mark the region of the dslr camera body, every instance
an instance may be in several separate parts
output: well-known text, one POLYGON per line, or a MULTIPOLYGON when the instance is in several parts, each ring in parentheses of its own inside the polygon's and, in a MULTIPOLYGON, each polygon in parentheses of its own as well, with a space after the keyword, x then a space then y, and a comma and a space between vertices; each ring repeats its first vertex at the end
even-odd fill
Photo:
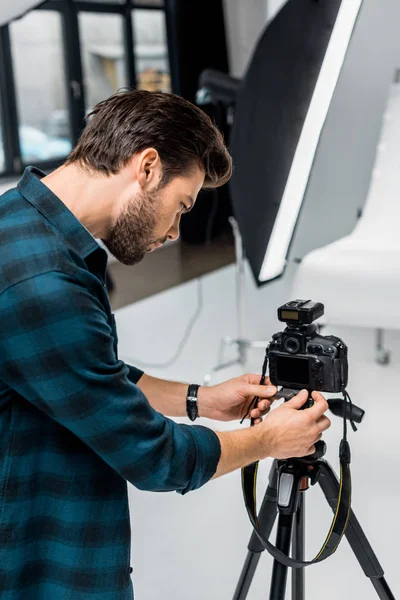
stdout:
POLYGON ((348 348, 340 338, 333 336, 324 336, 319 334, 317 326, 313 322, 324 314, 324 304, 309 300, 294 300, 278 308, 278 319, 282 322, 286 322, 287 326, 285 330, 274 335, 267 351, 269 362, 269 370, 270 380, 273 385, 296 390, 305 389, 326 392, 341 392, 346 388, 348 381, 348 348))

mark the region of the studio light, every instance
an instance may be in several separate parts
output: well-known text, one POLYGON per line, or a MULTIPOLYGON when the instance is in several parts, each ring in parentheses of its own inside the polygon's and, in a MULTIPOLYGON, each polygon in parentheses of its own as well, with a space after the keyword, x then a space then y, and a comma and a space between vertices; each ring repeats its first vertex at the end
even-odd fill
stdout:
POLYGON ((363 0, 331 0, 325 3, 312 0, 289 0, 261 36, 238 97, 231 147, 235 168, 231 183, 233 209, 240 229, 246 254, 256 281, 260 285, 281 276, 285 270, 287 255, 302 205, 318 144, 358 17, 363 0))

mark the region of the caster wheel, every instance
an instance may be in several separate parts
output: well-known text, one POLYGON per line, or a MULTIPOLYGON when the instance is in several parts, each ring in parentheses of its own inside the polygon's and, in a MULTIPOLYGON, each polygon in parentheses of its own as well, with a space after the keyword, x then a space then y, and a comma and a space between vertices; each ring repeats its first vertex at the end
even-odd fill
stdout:
POLYGON ((387 366, 390 362, 390 352, 383 349, 379 349, 381 350, 377 350, 376 359, 377 363, 383 366, 387 366))

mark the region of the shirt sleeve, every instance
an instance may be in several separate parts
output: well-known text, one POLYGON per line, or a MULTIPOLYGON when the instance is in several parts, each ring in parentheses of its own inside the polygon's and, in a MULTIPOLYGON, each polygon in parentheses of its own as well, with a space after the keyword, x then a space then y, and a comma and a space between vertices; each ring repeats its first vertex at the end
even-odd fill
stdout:
POLYGON ((126 365, 128 369, 128 378, 132 383, 137 384, 140 379, 144 373, 143 371, 135 367, 130 365, 126 365))
POLYGON ((182 494, 200 487, 212 477, 216 470, 221 450, 218 437, 212 430, 199 426, 178 424, 154 410, 141 391, 133 382, 136 376, 125 363, 116 357, 111 327, 102 304, 85 286, 69 275, 52 271, 14 284, 0 295, 0 376, 5 383, 47 415, 72 432, 124 478, 140 489, 156 491, 177 491, 182 494))

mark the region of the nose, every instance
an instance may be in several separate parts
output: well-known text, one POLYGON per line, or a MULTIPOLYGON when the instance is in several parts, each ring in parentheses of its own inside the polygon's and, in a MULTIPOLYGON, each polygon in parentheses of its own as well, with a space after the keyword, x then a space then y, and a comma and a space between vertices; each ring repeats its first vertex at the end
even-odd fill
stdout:
POLYGON ((180 215, 177 215, 177 216, 173 224, 167 233, 167 238, 170 240, 176 240, 179 238, 180 232, 180 227, 179 229, 180 223, 180 215))

